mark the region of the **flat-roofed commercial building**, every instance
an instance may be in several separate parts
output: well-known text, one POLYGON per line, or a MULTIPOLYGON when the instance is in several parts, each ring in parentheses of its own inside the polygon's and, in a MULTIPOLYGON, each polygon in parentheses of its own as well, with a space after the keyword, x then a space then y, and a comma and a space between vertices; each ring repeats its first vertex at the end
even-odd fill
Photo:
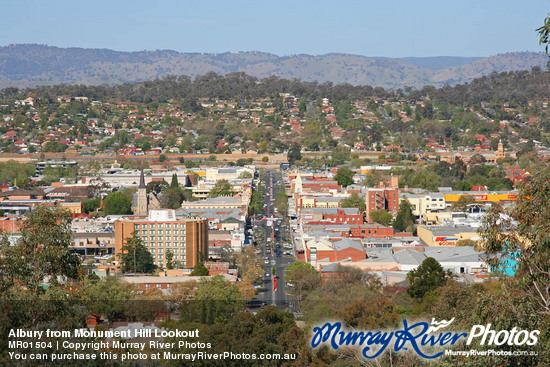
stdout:
POLYGON ((126 238, 131 237, 135 234, 152 255, 156 265, 166 267, 168 251, 173 254, 173 263, 184 268, 193 268, 198 262, 208 260, 208 220, 204 218, 192 217, 177 217, 174 210, 151 210, 148 216, 129 216, 115 222, 115 251, 117 255, 121 253, 126 238))

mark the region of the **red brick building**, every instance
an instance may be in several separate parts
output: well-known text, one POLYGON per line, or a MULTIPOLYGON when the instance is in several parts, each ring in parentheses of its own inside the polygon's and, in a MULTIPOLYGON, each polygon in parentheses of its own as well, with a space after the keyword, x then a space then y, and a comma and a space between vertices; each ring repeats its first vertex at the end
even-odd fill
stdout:
POLYGON ((364 217, 362 213, 358 209, 354 208, 342 208, 340 209, 336 209, 336 214, 327 213, 323 215, 323 220, 327 220, 333 223, 352 224, 364 224, 364 217))
POLYGON ((380 224, 376 223, 368 223, 351 228, 350 233, 350 237, 359 238, 386 238, 393 237, 395 233, 394 232, 393 228, 384 226, 380 224))
POLYGON ((361 243, 350 239, 345 238, 341 240, 333 242, 326 240, 312 241, 308 242, 305 251, 305 258, 316 268, 316 262, 321 260, 333 262, 344 260, 359 261, 366 259, 366 252, 361 243))
POLYGON ((391 213, 395 215, 399 208, 399 189, 377 188, 374 189, 368 189, 366 196, 366 205, 367 221, 372 223, 372 219, 370 217, 370 213, 376 210, 386 210, 391 213))

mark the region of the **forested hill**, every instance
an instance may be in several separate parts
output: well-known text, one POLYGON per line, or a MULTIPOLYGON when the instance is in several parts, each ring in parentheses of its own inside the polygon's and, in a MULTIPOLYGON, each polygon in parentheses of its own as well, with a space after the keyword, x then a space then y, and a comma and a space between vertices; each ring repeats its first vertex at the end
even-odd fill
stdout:
POLYGON ((476 78, 496 72, 520 70, 528 70, 536 66, 544 67, 548 58, 542 53, 508 53, 485 58, 449 57, 406 58, 398 59, 339 54, 330 54, 318 56, 304 55, 280 56, 259 52, 226 53, 216 54, 184 53, 166 50, 134 52, 121 52, 103 49, 63 48, 31 44, 0 47, 0 89, 11 86, 20 87, 60 84, 113 85, 128 82, 136 82, 161 78, 170 75, 186 75, 192 77, 212 72, 222 75, 233 72, 244 72, 249 75, 262 78, 274 75, 282 78, 312 81, 378 86, 386 88, 397 88, 408 86, 419 88, 425 85, 443 86, 468 82, 476 78))
POLYGON ((535 68, 530 71, 516 71, 495 73, 475 79, 468 83, 451 86, 447 85, 439 88, 427 86, 415 90, 408 88, 392 90, 366 85, 353 86, 349 84, 340 84, 309 82, 304 82, 297 79, 284 79, 273 76, 261 79, 240 72, 227 74, 223 76, 212 72, 194 79, 186 76, 170 76, 149 81, 119 84, 111 86, 103 85, 73 85, 63 84, 22 89, 11 87, 0 90, 0 98, 9 99, 21 98, 31 92, 42 98, 54 101, 57 96, 85 96, 93 100, 103 100, 145 102, 166 102, 171 100, 182 101, 184 105, 193 106, 201 98, 215 99, 244 100, 279 97, 279 93, 289 93, 295 96, 312 100, 329 96, 332 101, 354 100, 372 97, 383 99, 406 98, 413 100, 419 100, 427 97, 440 103, 463 106, 479 105, 481 101, 494 102, 510 102, 524 106, 529 100, 550 100, 550 73, 545 69, 535 68))

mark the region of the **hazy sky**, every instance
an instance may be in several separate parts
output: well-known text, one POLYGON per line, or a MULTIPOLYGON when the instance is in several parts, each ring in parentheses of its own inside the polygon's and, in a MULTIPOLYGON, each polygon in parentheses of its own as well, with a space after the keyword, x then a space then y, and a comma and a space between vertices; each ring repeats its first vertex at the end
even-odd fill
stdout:
POLYGON ((549 0, 460 0, 456 1, 440 0, 361 0, 317 1, 283 0, 276 1, 262 0, 189 1, 185 0, 130 1, 122 0, 69 1, 63 0, 1 0, 0 15, 0 46, 18 43, 36 43, 64 47, 105 48, 122 51, 169 49, 184 52, 202 52, 211 53, 249 51, 264 51, 282 56, 301 53, 318 55, 332 52, 374 56, 400 57, 419 56, 486 56, 515 51, 542 51, 535 29, 541 26, 550 9, 549 0))

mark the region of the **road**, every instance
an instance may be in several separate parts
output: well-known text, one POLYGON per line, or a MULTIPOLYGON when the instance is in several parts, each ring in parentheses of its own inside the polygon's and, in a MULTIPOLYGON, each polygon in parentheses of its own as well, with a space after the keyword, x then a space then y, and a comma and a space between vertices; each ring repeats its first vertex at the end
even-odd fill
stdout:
POLYGON ((264 263, 263 291, 258 294, 255 299, 264 303, 264 305, 273 305, 282 310, 288 309, 288 297, 286 293, 286 289, 284 277, 286 268, 295 260, 293 257, 283 255, 284 252, 289 250, 283 248, 285 243, 282 239, 282 232, 286 231, 285 224, 282 219, 275 217, 275 201, 277 186, 277 180, 276 171, 267 171, 265 181, 265 195, 263 201, 264 206, 260 220, 256 219, 255 223, 263 234, 263 241, 258 243, 264 263), (275 278, 277 283, 276 290, 274 290, 274 284, 275 278), (275 272, 273 275, 273 268, 275 268, 275 272))

